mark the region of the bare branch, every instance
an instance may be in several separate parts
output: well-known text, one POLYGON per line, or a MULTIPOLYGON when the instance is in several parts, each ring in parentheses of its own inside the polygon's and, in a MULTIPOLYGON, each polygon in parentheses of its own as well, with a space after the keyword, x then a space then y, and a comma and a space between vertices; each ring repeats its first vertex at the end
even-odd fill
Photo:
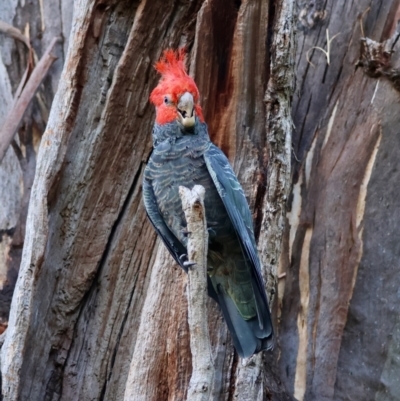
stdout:
POLYGON ((26 36, 22 34, 20 30, 5 22, 0 20, 0 32, 4 33, 15 39, 20 41, 24 43, 28 48, 29 49, 31 48, 29 40, 26 36))
POLYGON ((23 34, 20 30, 9 24, 5 22, 0 20, 0 32, 6 34, 14 39, 19 41, 23 43, 27 46, 28 50, 28 56, 27 65, 25 71, 16 91, 14 100, 13 107, 20 96, 23 89, 33 69, 34 65, 34 58, 37 59, 36 54, 34 54, 34 50, 31 45, 28 37, 23 34))
POLYGON ((180 186, 179 191, 187 223, 188 235, 188 259, 189 263, 195 263, 195 267, 188 267, 188 289, 187 293, 188 301, 188 317, 190 333, 190 343, 192 355, 192 362, 193 370, 188 390, 187 399, 191 401, 205 401, 210 399, 212 385, 214 374, 214 369, 207 320, 207 309, 206 305, 207 293, 207 261, 208 235, 204 204, 204 200, 205 188, 197 184, 192 190, 180 186))
POLYGON ((31 101, 47 73, 50 67, 56 59, 51 53, 54 46, 58 41, 58 38, 54 38, 41 59, 34 69, 19 98, 15 102, 5 121, 0 133, 0 163, 2 160, 6 151, 12 140, 19 126, 27 107, 31 101))
POLYGON ((360 18, 360 25, 362 37, 365 37, 364 29, 363 24, 363 19, 365 15, 369 12, 371 7, 368 7, 362 14, 360 18))

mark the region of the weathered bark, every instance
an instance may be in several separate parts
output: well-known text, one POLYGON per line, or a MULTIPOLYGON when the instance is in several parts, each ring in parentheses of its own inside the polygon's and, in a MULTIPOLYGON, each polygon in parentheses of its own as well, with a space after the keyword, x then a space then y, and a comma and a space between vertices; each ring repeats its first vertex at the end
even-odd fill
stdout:
MULTIPOLYGON (((12 245, 12 238, 18 222, 21 199, 20 188, 19 183, 22 177, 21 169, 17 158, 12 149, 8 149, 0 166, 0 192, 1 196, 0 219, 0 280, 2 287, 0 294, 0 331, 3 332, 7 326, 9 312, 12 294, 17 274, 9 268, 8 264, 10 249, 12 245), (12 280, 11 289, 7 288, 7 283, 12 280), (11 272, 15 274, 10 281, 8 277, 11 272)), ((11 107, 12 99, 11 86, 9 80, 4 79, 0 79, 0 112, 0 125, 5 120, 8 108, 11 107)), ((1 57, 0 60, 0 77, 6 77, 7 73, 1 57)))
MULTIPOLYGON (((31 189, 34 177, 36 164, 36 155, 42 134, 45 128, 51 103, 58 83, 64 60, 62 47, 68 44, 64 37, 64 44, 58 42, 52 52, 57 58, 24 115, 13 149, 8 148, 5 158, 0 164, 0 317, 0 332, 7 327, 12 294, 18 274, 25 234, 25 225, 31 189)), ((62 28, 69 26, 72 15, 68 13, 61 15, 57 2, 42 2, 38 0, 27 2, 7 1, 0 2, 0 13, 1 27, 13 26, 18 29, 10 35, 7 28, 0 33, 0 127, 3 128, 14 102, 14 98, 30 73, 32 66, 32 58, 28 50, 27 44, 31 43, 36 61, 42 56, 54 37, 63 37, 62 28), (17 35, 18 30, 22 32, 21 36, 17 35)), ((69 0, 59 0, 65 3, 69 0)))
MULTIPOLYGON (((157 240, 146 218, 141 199, 141 174, 151 149, 150 132, 154 115, 147 98, 157 79, 152 66, 164 48, 187 44, 191 72, 197 81, 212 139, 227 153, 246 192, 254 215, 257 235, 269 296, 273 298, 277 280, 277 351, 240 362, 235 355, 224 323, 214 303, 209 301, 209 324, 216 371, 211 392, 214 400, 288 399, 285 388, 299 400, 396 400, 399 393, 399 280, 398 168, 400 103, 398 90, 399 44, 377 64, 371 45, 380 51, 395 30, 400 13, 400 0, 298 1, 297 87, 292 114, 294 122, 292 188, 281 254, 281 241, 290 168, 292 58, 294 49, 292 31, 293 0, 121 1, 82 0, 76 3, 70 50, 41 148, 28 221, 21 269, 2 355, 3 393, 6 400, 78 399, 83 400, 120 400, 124 399, 163 400, 185 400, 192 369, 187 322, 186 277, 157 240), (331 40, 329 59, 318 47, 327 50, 326 29, 331 40), (354 68, 361 54, 362 68, 354 68)), ((0 5, 0 18, 28 33, 39 58, 54 36, 64 37, 55 54, 59 57, 24 120, 20 136, 22 164, 10 148, 0 168, 2 207, 0 211, 1 327, 7 326, 9 300, 19 263, 29 194, 36 162, 35 153, 58 82, 67 46, 72 9, 70 0, 31 2, 3 1, 0 5), (18 184, 23 179, 23 195, 18 184)), ((0 33, 0 92, 0 122, 4 121, 26 67, 26 48, 0 33)))
POLYGON ((184 187, 179 187, 179 192, 182 202, 182 206, 187 223, 188 237, 187 252, 188 250, 188 283, 187 287, 188 309, 188 322, 190 334, 190 344, 192 359, 192 373, 188 389, 187 400, 200 401, 206 401, 210 400, 212 385, 214 378, 215 371, 212 358, 212 353, 209 335, 207 305, 207 264, 208 234, 204 203, 205 193, 204 187, 197 185, 191 190, 184 187), (192 262, 195 266, 189 266, 192 262))
MULTIPOLYGON (((276 281, 276 266, 279 259, 285 201, 289 184, 291 123, 290 104, 292 86, 293 31, 292 26, 293 2, 288 0, 263 1, 247 0, 242 2, 215 0, 181 2, 170 0, 119 1, 81 0, 76 2, 68 53, 37 159, 37 169, 30 202, 20 275, 15 290, 9 324, 1 354, 3 396, 7 400, 121 400, 130 395, 143 400, 180 400, 185 398, 192 369, 185 297, 186 277, 159 243, 146 217, 141 197, 142 171, 151 150, 151 134, 154 112, 147 99, 157 80, 153 65, 165 48, 186 45, 190 51, 190 69, 198 83, 212 138, 229 156, 248 196, 255 217, 257 236, 271 295, 276 281)), ((227 329, 215 304, 209 300, 209 323, 216 372, 212 386, 212 399, 290 399, 275 372, 275 355, 259 356, 243 363, 235 355, 227 329)), ((63 1, 58 20, 68 7, 63 1)))
MULTIPOLYGON (((360 1, 354 2, 329 0, 325 2, 303 0, 300 5, 297 62, 297 90, 293 106, 295 130, 293 141, 294 156, 293 190, 289 205, 288 221, 290 226, 286 233, 280 269, 287 274, 280 284, 279 298, 282 302, 280 333, 280 376, 298 400, 393 400, 399 397, 399 368, 394 361, 399 357, 398 340, 399 264, 398 225, 399 207, 398 182, 400 96, 390 79, 367 76, 362 68, 355 68, 365 42, 363 35, 377 42, 389 39, 395 30, 400 10, 400 1, 360 1), (331 37, 340 33, 331 43, 329 66, 325 54, 313 45, 327 50, 326 29, 331 37), (305 57, 309 51, 310 63, 305 57)), ((394 68, 399 66, 399 45, 391 61, 394 68)))

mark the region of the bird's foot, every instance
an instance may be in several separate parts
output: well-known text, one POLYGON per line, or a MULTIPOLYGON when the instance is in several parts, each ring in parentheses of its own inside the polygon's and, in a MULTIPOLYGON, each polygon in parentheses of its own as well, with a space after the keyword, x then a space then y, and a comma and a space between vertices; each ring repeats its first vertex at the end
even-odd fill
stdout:
POLYGON ((184 237, 186 237, 192 233, 188 231, 187 228, 182 228, 181 230, 181 234, 182 233, 184 237))
POLYGON ((187 254, 183 254, 179 256, 179 260, 183 262, 187 261, 188 260, 188 256, 187 254))
POLYGON ((185 261, 187 262, 183 262, 184 267, 189 268, 196 265, 196 264, 197 263, 193 262, 185 261))
POLYGON ((179 256, 179 258, 182 263, 184 267, 188 268, 193 266, 197 264, 195 262, 191 262, 188 260, 188 256, 187 254, 183 254, 179 256))

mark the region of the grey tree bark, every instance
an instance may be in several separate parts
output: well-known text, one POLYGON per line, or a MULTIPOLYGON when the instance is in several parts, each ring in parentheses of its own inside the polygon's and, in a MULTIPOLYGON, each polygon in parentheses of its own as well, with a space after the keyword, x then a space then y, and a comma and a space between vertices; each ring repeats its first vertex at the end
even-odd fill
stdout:
MULTIPOLYGON (((244 188, 254 214, 258 242, 276 320, 277 344, 274 352, 242 362, 235 355, 219 311, 209 302, 210 334, 216 369, 211 396, 217 400, 297 399, 302 400, 398 400, 399 388, 399 235, 398 166, 399 138, 398 41, 389 53, 384 43, 394 35, 400 14, 400 0, 299 0, 296 18, 298 44, 296 55, 293 34, 294 0, 119 1, 76 0, 73 23, 71 0, 22 2, 7 0, 0 3, 0 18, 27 34, 39 58, 54 36, 64 37, 54 52, 59 57, 27 113, 19 133, 19 160, 10 148, 0 166, 0 331, 7 329, 1 359, 3 397, 7 400, 122 400, 126 391, 147 400, 184 400, 192 370, 187 321, 186 278, 156 238, 147 220, 141 200, 141 175, 151 149, 150 132, 154 115, 147 98, 157 79, 152 66, 164 48, 188 45, 190 69, 199 87, 211 137, 228 155, 244 188), (10 317, 10 301, 20 263, 22 246, 24 251, 10 317), (291 106, 294 61, 297 85, 291 106), (36 153, 46 123, 38 158, 36 153), (37 159, 36 177, 29 201, 37 159), (58 86, 49 118, 48 112, 58 86)), ((27 65, 26 46, 0 33, 0 124, 5 118, 27 65)))
MULTIPOLYGON (((151 149, 151 130, 155 113, 148 103, 148 97, 157 80, 153 65, 165 48, 186 45, 190 53, 190 70, 198 83, 212 138, 229 156, 245 189, 255 216, 256 228, 270 295, 274 292, 287 193, 289 186, 291 129, 290 104, 293 87, 293 2, 288 0, 263 1, 249 0, 241 2, 214 0, 183 2, 170 0, 115 1, 81 0, 75 2, 69 45, 60 81, 52 74, 47 82, 53 90, 58 86, 37 157, 36 173, 30 197, 22 259, 1 355, 2 391, 5 400, 122 400, 126 392, 147 400, 180 400, 185 398, 191 373, 191 364, 185 295, 186 277, 159 243, 146 217, 141 198, 141 176, 151 149)), ((210 334, 216 370, 211 390, 213 399, 290 399, 276 374, 276 355, 258 356, 242 364, 235 355, 226 327, 216 306, 209 301, 210 334)), ((65 36, 68 23, 62 23, 69 4, 62 2, 51 8, 52 18, 46 17, 42 2, 29 3, 41 16, 30 39, 45 38, 52 29, 65 36)), ((66 46, 65 42, 59 48, 61 63, 66 46)), ((10 18, 18 27, 25 26, 18 18, 10 18)), ((46 93, 50 101, 53 92, 46 93)))
POLYGON ((330 0, 326 1, 300 1, 298 18, 298 45, 296 59, 297 88, 293 103, 294 132, 293 139, 293 188, 288 207, 288 221, 279 273, 287 275, 279 282, 280 316, 280 376, 291 393, 299 400, 399 400, 399 365, 395 362, 399 357, 399 248, 396 239, 399 235, 398 161, 399 157, 399 91, 396 76, 399 70, 399 42, 393 47, 394 53, 377 53, 372 41, 382 43, 392 37, 395 32, 400 13, 400 1, 361 0, 356 2, 330 0), (327 50, 327 31, 331 39, 338 34, 331 42, 329 64, 325 54, 314 46, 327 50))
MULTIPOLYGON (((0 333, 7 327, 11 300, 21 260, 22 249, 24 242, 28 204, 36 166, 36 156, 42 134, 45 128, 54 94, 56 90, 65 58, 63 49, 67 48, 72 15, 72 9, 68 0, 60 0, 59 4, 39 1, 21 2, 7 0, 0 3, 0 21, 19 29, 23 38, 32 46, 34 58, 37 62, 55 37, 62 38, 63 43, 57 43, 52 52, 57 58, 24 116, 16 137, 15 150, 8 148, 4 159, 0 164, 0 192, 1 196, 0 209, 0 333)), ((3 128, 14 102, 14 97, 21 83, 31 71, 29 64, 30 60, 26 45, 0 30, 0 126, 3 128)))
POLYGON ((205 193, 204 187, 197 185, 191 190, 184 187, 179 187, 179 193, 182 201, 182 205, 187 223, 188 237, 188 265, 192 263, 195 265, 188 267, 187 297, 188 301, 188 321, 190 336, 190 346, 192 358, 192 372, 187 393, 187 400, 200 401, 208 401, 211 397, 211 390, 215 372, 209 335, 207 303, 207 266, 208 234, 204 203, 205 193))

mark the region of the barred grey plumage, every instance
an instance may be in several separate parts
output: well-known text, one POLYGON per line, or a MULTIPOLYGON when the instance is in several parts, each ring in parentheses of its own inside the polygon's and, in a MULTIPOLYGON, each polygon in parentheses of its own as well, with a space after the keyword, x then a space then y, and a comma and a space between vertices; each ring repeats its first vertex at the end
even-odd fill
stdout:
POLYGON ((178 264, 186 270, 181 255, 186 254, 187 237, 186 232, 186 223, 179 195, 179 185, 192 189, 194 185, 202 185, 206 191, 205 199, 206 219, 210 231, 208 257, 208 285, 209 295, 217 301, 221 308, 234 342, 235 347, 240 357, 248 357, 259 351, 273 347, 273 329, 254 236, 252 217, 243 191, 226 157, 221 150, 211 143, 207 130, 207 126, 196 117, 196 125, 189 130, 185 129, 176 121, 160 125, 156 123, 153 132, 154 149, 144 173, 143 189, 144 201, 148 215, 157 232, 178 264))

